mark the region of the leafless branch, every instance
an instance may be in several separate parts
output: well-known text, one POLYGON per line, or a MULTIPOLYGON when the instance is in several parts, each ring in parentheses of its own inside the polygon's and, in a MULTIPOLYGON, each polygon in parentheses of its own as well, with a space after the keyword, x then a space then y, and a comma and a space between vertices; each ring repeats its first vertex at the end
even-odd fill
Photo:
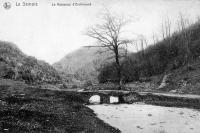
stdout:
POLYGON ((89 28, 86 34, 88 36, 92 38, 97 40, 97 45, 93 46, 85 46, 88 47, 96 47, 107 48, 106 50, 98 51, 96 52, 101 54, 109 51, 115 55, 108 58, 109 59, 114 58, 117 66, 118 71, 118 75, 119 81, 121 78, 121 70, 120 66, 121 66, 119 58, 123 57, 122 56, 120 50, 119 52, 120 47, 124 46, 126 50, 125 49, 125 54, 127 57, 127 45, 134 44, 136 40, 122 39, 120 35, 122 30, 127 23, 128 25, 128 21, 123 18, 120 18, 114 17, 109 13, 108 13, 104 15, 102 24, 98 24, 94 26, 89 28))

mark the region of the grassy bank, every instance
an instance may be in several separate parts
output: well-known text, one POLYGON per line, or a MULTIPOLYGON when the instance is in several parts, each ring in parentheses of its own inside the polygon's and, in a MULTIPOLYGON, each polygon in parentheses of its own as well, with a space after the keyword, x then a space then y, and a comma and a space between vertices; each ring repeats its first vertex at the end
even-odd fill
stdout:
POLYGON ((48 133, 46 132, 57 133, 94 133, 92 132, 99 133, 116 133, 121 131, 116 129, 109 126, 102 121, 98 119, 92 110, 84 106, 81 98, 73 92, 62 92, 50 90, 43 89, 36 87, 25 86, 21 84, 15 87, 10 85, 1 84, 0 87, 0 132, 19 133, 31 132, 34 133, 43 132, 48 133))

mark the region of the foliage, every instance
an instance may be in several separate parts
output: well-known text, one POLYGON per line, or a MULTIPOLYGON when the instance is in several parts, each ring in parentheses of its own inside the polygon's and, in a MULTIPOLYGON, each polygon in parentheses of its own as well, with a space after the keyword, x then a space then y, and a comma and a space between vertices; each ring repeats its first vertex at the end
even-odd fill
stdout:
MULTIPOLYGON (((142 77, 148 77, 168 72, 186 65, 189 66, 190 62, 194 62, 195 60, 199 60, 200 54, 200 23, 197 23, 192 25, 188 28, 183 31, 174 33, 173 35, 155 44, 150 46, 144 50, 132 54, 126 59, 122 61, 122 66, 123 80, 126 82, 137 80, 142 77), (186 33, 187 34, 187 38, 183 37, 186 33), (186 46, 186 42, 188 42, 188 49, 186 46)), ((111 81, 115 81, 115 74, 113 73, 117 73, 111 68, 115 68, 113 64, 109 64, 103 68, 102 69, 99 75, 99 82, 103 83, 106 82, 111 81)))
POLYGON ((83 87, 87 87, 92 86, 92 81, 90 80, 89 80, 85 81, 85 83, 83 85, 83 87))
POLYGON ((111 82, 116 82, 117 80, 116 76, 117 78, 117 71, 115 66, 114 63, 110 63, 112 64, 105 65, 102 69, 99 75, 98 74, 98 79, 100 83, 111 82))

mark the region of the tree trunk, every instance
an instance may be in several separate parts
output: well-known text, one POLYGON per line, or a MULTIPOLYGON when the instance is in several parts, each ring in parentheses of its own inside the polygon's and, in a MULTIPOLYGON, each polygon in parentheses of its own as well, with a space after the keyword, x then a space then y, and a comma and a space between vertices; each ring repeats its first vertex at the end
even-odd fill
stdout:
POLYGON ((119 55, 118 51, 119 53, 118 48, 116 45, 115 52, 115 57, 117 72, 117 82, 120 86, 121 80, 121 69, 119 59, 119 55))

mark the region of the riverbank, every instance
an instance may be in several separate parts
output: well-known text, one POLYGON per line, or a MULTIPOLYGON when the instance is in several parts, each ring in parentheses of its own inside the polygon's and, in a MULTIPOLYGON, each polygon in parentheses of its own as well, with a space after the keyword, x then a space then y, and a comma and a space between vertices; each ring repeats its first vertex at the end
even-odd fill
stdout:
MULTIPOLYGON (((87 99, 94 94, 83 94, 80 92, 73 91, 53 90, 49 89, 55 89, 55 87, 51 88, 52 86, 47 85, 35 86, 30 86, 24 83, 16 81, 8 80, 2 80, 0 87, 0 132, 6 132, 13 133, 18 132, 22 133, 29 132, 38 133, 36 132, 74 133, 78 133, 82 132, 87 133, 116 133, 120 132, 118 129, 114 128, 109 125, 105 123, 97 117, 93 110, 85 106, 87 99)), ((120 102, 132 104, 133 103, 142 102, 146 104, 149 104, 162 106, 181 107, 200 109, 200 99, 196 97, 191 98, 189 97, 184 97, 180 96, 155 94, 150 93, 127 92, 125 93, 121 92, 119 93, 120 99, 119 97, 120 102)), ((117 96, 117 91, 109 93, 117 96)), ((102 94, 105 96, 107 94, 102 94)))
POLYGON ((129 103, 142 102, 146 104, 157 105, 161 106, 174 107, 182 107, 196 109, 200 109, 200 98, 198 97, 194 97, 182 95, 172 95, 168 94, 152 93, 142 93, 132 92, 130 93, 125 95, 121 98, 123 103, 129 103))
POLYGON ((22 83, 17 84, 19 85, 13 84, 15 85, 0 85, 0 132, 5 132, 14 133, 18 132, 23 133, 27 132, 38 133, 38 132, 45 133, 49 132, 56 133, 100 133, 104 132, 105 133, 116 133, 120 132, 119 130, 110 126, 106 124, 95 115, 93 111, 87 107, 83 105, 83 102, 81 98, 73 92, 65 92, 57 91, 42 89, 42 88, 25 85, 22 83))

